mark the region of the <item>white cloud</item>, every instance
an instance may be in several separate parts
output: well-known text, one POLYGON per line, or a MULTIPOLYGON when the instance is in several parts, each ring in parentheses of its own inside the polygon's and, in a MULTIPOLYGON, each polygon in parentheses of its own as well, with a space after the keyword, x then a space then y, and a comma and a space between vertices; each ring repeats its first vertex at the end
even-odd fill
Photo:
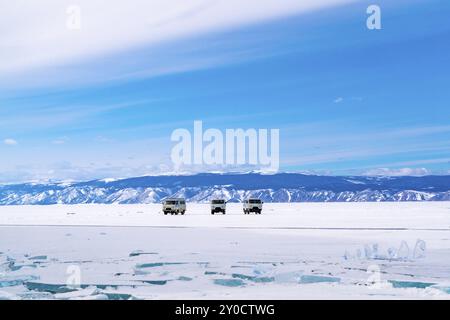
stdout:
POLYGON ((376 169, 371 169, 364 173, 364 175, 371 176, 423 176, 431 174, 431 173, 428 169, 424 168, 400 168, 396 169, 384 168, 378 168, 376 169))
POLYGON ((19 143, 15 140, 10 138, 4 139, 4 144, 12 146, 16 145, 19 143))
POLYGON ((339 103, 343 102, 344 98, 343 97, 339 97, 335 99, 334 102, 335 103, 339 103))
POLYGON ((81 30, 73 30, 67 27, 68 15, 67 8, 73 4, 73 0, 42 0, 38 1, 16 0, 2 3, 2 18, 0 22, 0 36, 2 47, 0 54, 0 74, 15 73, 48 66, 58 66, 129 49, 156 44, 170 40, 234 28, 242 25, 263 22, 269 20, 331 6, 352 2, 356 0, 319 0, 313 1, 291 0, 220 0, 216 1, 194 0, 135 0, 110 2, 103 0, 79 0, 75 2, 81 10, 81 30))

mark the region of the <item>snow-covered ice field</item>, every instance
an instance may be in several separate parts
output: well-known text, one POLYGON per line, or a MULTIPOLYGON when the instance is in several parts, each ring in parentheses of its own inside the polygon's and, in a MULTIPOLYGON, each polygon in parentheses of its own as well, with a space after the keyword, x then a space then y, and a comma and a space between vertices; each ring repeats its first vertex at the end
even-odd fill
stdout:
POLYGON ((0 298, 13 299, 293 299, 450 299, 450 202, 405 202, 400 203, 322 203, 266 204, 262 215, 243 215, 240 204, 229 204, 227 215, 217 214, 212 217, 207 204, 188 204, 188 210, 185 216, 163 216, 160 205, 73 205, 0 207, 0 298))

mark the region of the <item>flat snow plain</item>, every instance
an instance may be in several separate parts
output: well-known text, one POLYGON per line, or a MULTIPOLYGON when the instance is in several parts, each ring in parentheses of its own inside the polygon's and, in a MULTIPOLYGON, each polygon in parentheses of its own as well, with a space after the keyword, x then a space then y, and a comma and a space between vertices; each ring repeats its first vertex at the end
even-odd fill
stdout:
POLYGON ((265 204, 262 215, 243 215, 241 204, 229 204, 227 214, 210 215, 208 204, 188 204, 188 210, 185 216, 162 215, 160 204, 144 205, 88 205, 22 206, 0 207, 0 299, 450 299, 450 202, 398 202, 392 203, 323 203, 265 204))

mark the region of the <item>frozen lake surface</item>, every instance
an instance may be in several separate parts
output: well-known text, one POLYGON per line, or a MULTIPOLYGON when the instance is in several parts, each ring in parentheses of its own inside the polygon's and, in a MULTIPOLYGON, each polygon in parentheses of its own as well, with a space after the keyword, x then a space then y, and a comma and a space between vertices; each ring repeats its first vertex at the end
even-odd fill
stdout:
POLYGON ((394 299, 401 298, 450 299, 450 202, 405 202, 400 203, 319 203, 265 204, 262 215, 244 215, 240 204, 229 204, 227 214, 210 215, 208 204, 188 204, 188 210, 185 216, 164 216, 159 205, 73 205, 0 207, 0 299, 242 299, 394 299))

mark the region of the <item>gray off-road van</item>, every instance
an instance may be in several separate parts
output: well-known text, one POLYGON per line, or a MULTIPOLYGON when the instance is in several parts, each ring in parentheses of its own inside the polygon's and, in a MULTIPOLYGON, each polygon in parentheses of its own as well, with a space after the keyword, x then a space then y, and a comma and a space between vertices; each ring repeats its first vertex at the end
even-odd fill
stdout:
POLYGON ((186 211, 186 202, 184 198, 167 198, 163 203, 163 211, 166 216, 168 213, 177 215, 179 214, 184 215, 186 211))
POLYGON ((250 199, 245 200, 243 204, 243 208, 244 214, 249 214, 252 212, 254 212, 256 214, 261 214, 263 205, 263 202, 259 199, 254 198, 250 198, 250 199))
POLYGON ((211 214, 214 215, 215 213, 219 213, 226 214, 226 201, 223 199, 213 199, 211 202, 211 214))

